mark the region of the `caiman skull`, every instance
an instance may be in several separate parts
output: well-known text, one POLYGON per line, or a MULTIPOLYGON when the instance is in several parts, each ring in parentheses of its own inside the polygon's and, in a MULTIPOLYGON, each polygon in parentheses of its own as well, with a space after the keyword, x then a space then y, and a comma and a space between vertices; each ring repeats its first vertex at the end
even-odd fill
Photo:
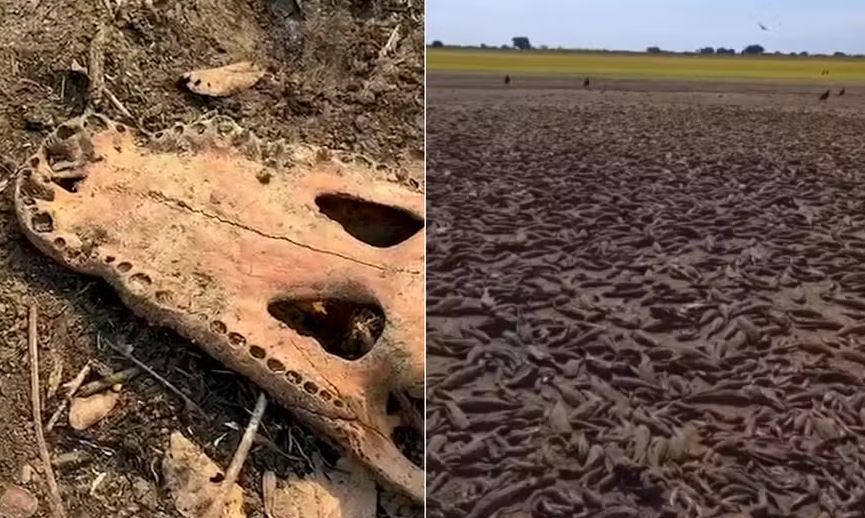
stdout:
POLYGON ((285 407, 360 459, 383 481, 420 501, 424 484, 423 471, 402 454, 392 438, 399 419, 387 412, 389 398, 405 393, 423 399, 423 314, 424 202, 419 180, 422 165, 390 171, 358 158, 307 146, 265 142, 225 118, 216 117, 145 136, 94 113, 60 125, 18 175, 15 192, 16 212, 26 235, 40 250, 74 270, 106 279, 134 311, 156 324, 164 325, 187 337, 228 366, 252 379, 285 407))

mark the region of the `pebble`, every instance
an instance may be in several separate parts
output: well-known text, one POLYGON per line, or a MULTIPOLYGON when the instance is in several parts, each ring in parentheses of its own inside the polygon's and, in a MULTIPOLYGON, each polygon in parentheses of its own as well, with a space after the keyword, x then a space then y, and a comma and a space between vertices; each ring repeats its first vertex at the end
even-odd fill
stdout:
POLYGON ((19 479, 20 483, 25 485, 29 484, 32 480, 34 475, 34 471, 31 465, 24 463, 21 468, 19 479))
POLYGON ((38 509, 38 500, 27 490, 15 485, 9 485, 0 494, 0 518, 28 518, 34 515, 38 509))

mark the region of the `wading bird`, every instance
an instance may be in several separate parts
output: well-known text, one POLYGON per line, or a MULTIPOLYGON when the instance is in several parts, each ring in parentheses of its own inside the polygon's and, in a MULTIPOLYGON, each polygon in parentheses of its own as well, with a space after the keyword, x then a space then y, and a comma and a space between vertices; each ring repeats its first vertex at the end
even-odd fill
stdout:
POLYGON ((758 26, 759 26, 761 30, 766 31, 770 30, 766 27, 766 26, 759 22, 758 21, 758 26))
POLYGON ((843 88, 839 91, 838 96, 842 96, 845 95, 847 89, 843 88))
POLYGON ((510 83, 511 80, 509 75, 506 75, 504 79, 504 81, 505 85, 511 84, 510 83))
POLYGON ((590 85, 590 78, 588 77, 586 77, 583 83, 584 88, 588 88, 590 85))
POLYGON ((828 90, 822 94, 819 98, 819 100, 823 101, 827 100, 830 94, 830 90, 828 90))

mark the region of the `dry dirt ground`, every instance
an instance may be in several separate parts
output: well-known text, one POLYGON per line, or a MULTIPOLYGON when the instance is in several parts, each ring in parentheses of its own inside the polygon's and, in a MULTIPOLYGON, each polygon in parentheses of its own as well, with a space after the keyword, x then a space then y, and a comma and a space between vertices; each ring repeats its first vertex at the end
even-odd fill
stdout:
MULTIPOLYGON (((392 161, 423 152, 423 4, 415 0, 304 0, 302 22, 283 16, 287 0, 168 1, 94 0, 0 0, 0 187, 54 125, 81 113, 88 101, 80 78, 68 72, 74 61, 87 66, 89 44, 99 24, 106 26, 105 83, 134 117, 130 122, 151 131, 216 110, 267 138, 282 138, 363 153, 377 160, 392 161), (222 65, 241 60, 252 60, 266 67, 268 75, 252 89, 218 101, 185 93, 175 82, 183 71, 222 65), (380 60, 379 53, 398 26, 396 45, 380 60)), ((134 317, 105 284, 70 272, 42 256, 19 232, 7 188, 0 198, 0 483, 19 483, 34 493, 42 503, 38 516, 48 516, 44 471, 39 470, 29 401, 26 312, 32 301, 40 307, 41 376, 43 387, 59 363, 66 382, 89 360, 114 370, 130 367, 129 362, 105 346, 105 341, 132 343, 136 355, 202 407, 207 418, 185 408, 181 400, 145 374, 124 386, 120 403, 105 421, 81 433, 60 425, 47 436, 54 457, 76 451, 81 457, 55 468, 69 516, 178 516, 164 490, 160 464, 171 431, 181 430, 225 468, 231 457, 256 399, 256 389, 172 334, 134 317)), ((263 517, 259 495, 262 473, 270 468, 279 476, 308 472, 316 466, 333 464, 338 454, 298 425, 285 411, 271 404, 260 432, 271 444, 255 446, 240 481, 246 491, 248 516, 263 517)), ((46 420, 57 407, 61 398, 57 394, 44 402, 46 420)), ((105 114, 124 121, 115 107, 106 104, 105 114)))
POLYGON ((518 79, 506 88, 500 77, 430 76, 428 83, 428 324, 427 503, 430 517, 680 517, 861 517, 865 447, 865 337, 865 89, 848 85, 846 96, 817 100, 825 86, 614 82, 597 79, 588 91, 560 80, 518 79))

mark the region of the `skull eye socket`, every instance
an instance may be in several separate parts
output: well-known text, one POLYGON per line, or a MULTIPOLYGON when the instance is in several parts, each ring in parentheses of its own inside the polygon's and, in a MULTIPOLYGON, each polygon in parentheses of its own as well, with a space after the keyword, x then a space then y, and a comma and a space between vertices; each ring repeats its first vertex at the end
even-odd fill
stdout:
POLYGON ((272 301, 267 307, 270 315, 288 326, 302 336, 309 336, 318 341, 327 352, 348 360, 356 360, 368 354, 383 332, 385 324, 385 316, 381 306, 373 303, 361 303, 341 298, 284 298, 272 301))
POLYGON ((368 201, 345 194, 325 194, 317 196, 315 201, 321 213, 340 224, 353 237, 369 245, 379 248, 386 248, 395 246, 409 239, 424 227, 424 221, 410 212, 403 209, 368 201))

